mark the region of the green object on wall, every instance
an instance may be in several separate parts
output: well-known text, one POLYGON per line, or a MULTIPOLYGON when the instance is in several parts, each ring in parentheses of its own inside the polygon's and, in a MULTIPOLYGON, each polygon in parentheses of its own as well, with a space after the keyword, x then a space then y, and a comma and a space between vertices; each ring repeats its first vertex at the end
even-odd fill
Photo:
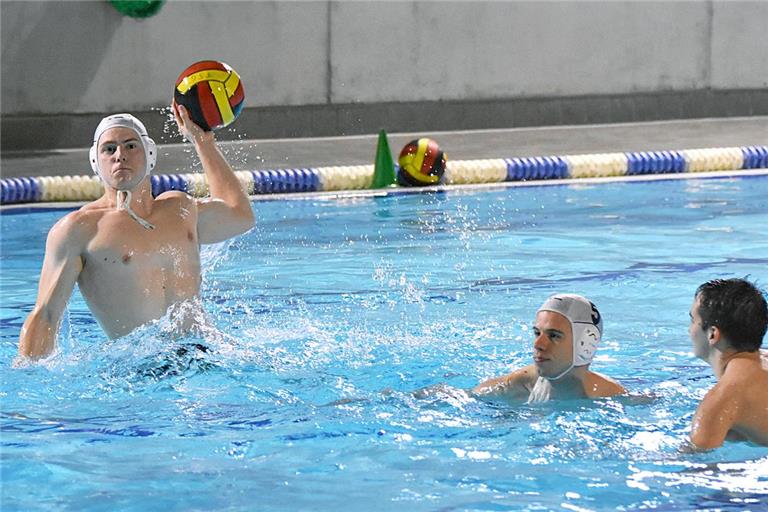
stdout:
POLYGON ((144 18, 152 16, 158 12, 164 3, 164 0, 109 0, 116 10, 122 14, 136 18, 144 18))

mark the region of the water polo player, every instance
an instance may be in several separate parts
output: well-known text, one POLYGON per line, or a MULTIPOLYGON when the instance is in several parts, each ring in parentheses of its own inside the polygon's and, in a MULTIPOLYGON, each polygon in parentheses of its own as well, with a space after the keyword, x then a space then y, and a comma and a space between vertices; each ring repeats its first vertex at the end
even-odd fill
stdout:
POLYGON ((745 279, 731 278, 708 281, 697 288, 689 314, 690 318, 689 332, 694 355, 708 363, 718 382, 709 390, 701 401, 692 420, 690 441, 694 448, 709 449, 721 446, 726 439, 745 440, 768 447, 768 362, 760 351, 768 326, 768 306, 764 294, 752 283, 745 279))
POLYGON ((530 402, 544 401, 553 398, 590 398, 614 396, 626 392, 622 386, 610 378, 588 370, 601 338, 603 325, 601 316, 594 304, 582 296, 571 294, 558 294, 548 298, 537 311, 534 327, 533 359, 534 363, 506 375, 483 382, 472 390, 473 395, 481 397, 498 397, 514 401, 523 400, 530 402))
POLYGON ((211 131, 206 132, 192 122, 186 109, 174 105, 174 114, 180 133, 193 143, 209 185, 211 198, 197 200, 180 191, 167 191, 153 198, 149 175, 156 161, 156 147, 143 124, 131 114, 120 114, 107 117, 97 126, 90 154, 92 168, 104 183, 104 194, 98 199, 65 216, 52 227, 48 236, 36 303, 21 330, 18 353, 22 356, 36 358, 47 356, 54 351, 57 332, 62 315, 76 282, 90 309, 108 336, 112 339, 127 334, 137 327, 169 314, 181 332, 192 326, 199 317, 200 265, 200 245, 219 242, 243 233, 253 226, 254 218, 250 203, 232 169, 220 151, 211 131))

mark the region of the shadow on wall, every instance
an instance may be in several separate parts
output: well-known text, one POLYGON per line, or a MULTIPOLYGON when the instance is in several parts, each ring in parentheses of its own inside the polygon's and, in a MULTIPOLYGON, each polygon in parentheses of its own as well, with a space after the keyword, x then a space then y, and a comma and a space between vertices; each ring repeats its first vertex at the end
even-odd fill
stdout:
MULTIPOLYGON (((52 4, 45 2, 2 1, 2 97, 17 97, 16 107, 32 115, 43 113, 42 106, 36 105, 33 97, 24 94, 24 87, 18 87, 18 83, 47 83, 50 100, 46 105, 57 104, 61 113, 77 111, 85 94, 89 89, 99 67, 103 65, 117 28, 126 18, 118 12, 107 2, 81 1, 52 4), (34 64, 17 70, 12 63, 30 60, 34 64), (88 45, 76 43, 83 40, 83 32, 87 33, 88 45), (63 18, 61 9, 67 9, 67 16, 63 18), (15 21, 15 28, 5 25, 15 21), (40 41, 46 41, 50 43, 41 45, 40 41), (74 25, 71 20, 79 20, 74 25)), ((54 132, 60 133, 62 137, 71 138, 68 132, 81 128, 76 119, 61 116, 61 122, 54 132)), ((3 131, 2 139, 13 138, 15 134, 3 131)))

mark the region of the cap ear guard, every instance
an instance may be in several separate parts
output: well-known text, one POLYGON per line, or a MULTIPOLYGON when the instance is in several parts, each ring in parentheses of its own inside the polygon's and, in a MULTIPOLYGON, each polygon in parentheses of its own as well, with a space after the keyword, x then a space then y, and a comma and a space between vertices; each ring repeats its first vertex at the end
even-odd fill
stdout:
POLYGON ((600 333, 596 326, 591 324, 579 324, 573 323, 574 337, 574 353, 573 360, 574 366, 584 366, 591 363, 600 340, 600 333))
POLYGON ((146 160, 147 170, 147 174, 148 174, 155 169, 157 158, 157 149, 156 144, 152 138, 145 134, 141 136, 144 145, 146 160))
POLYGON ((89 158, 92 169, 95 175, 101 179, 99 166, 98 161, 97 143, 95 140, 89 151, 89 158))

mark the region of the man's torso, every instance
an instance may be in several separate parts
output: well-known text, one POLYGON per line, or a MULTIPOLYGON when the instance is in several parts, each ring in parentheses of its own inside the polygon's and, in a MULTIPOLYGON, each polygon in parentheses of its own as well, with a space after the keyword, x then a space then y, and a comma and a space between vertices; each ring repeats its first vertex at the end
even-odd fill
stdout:
POLYGON ((200 286, 200 261, 197 234, 197 209, 193 201, 179 194, 154 201, 151 215, 145 219, 156 226, 153 230, 145 229, 125 212, 112 209, 87 211, 86 218, 93 224, 91 237, 82 254, 83 268, 78 280, 79 287, 91 310, 110 337, 122 336, 139 326, 163 316, 171 305, 197 297, 200 286))

